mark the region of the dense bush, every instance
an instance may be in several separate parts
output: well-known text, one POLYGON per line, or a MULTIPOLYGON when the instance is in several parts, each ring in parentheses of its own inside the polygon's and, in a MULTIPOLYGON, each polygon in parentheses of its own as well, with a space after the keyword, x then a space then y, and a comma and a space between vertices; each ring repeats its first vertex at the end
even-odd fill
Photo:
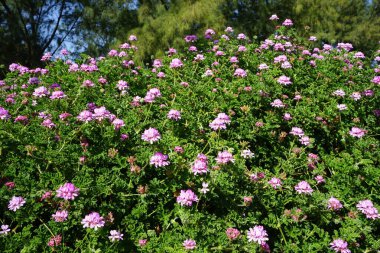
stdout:
POLYGON ((380 110, 379 99, 380 69, 374 65, 379 56, 368 57, 359 52, 351 52, 352 45, 340 42, 337 46, 324 45, 318 49, 313 37, 308 40, 295 36, 288 19, 267 41, 258 44, 227 27, 225 35, 217 36, 213 30, 207 30, 204 38, 186 37, 190 47, 180 52, 170 49, 166 58, 154 61, 152 66, 134 66, 133 56, 137 48, 133 46, 134 36, 118 50, 111 50, 107 57, 92 58, 84 56, 74 63, 62 56, 54 61, 46 54, 47 69, 31 69, 15 64, 11 65, 7 78, 1 82, 0 121, 0 159, 2 166, 0 174, 0 252, 177 252, 260 252, 329 252, 375 252, 380 249, 380 223, 377 209, 380 203, 379 176, 379 150, 380 110))

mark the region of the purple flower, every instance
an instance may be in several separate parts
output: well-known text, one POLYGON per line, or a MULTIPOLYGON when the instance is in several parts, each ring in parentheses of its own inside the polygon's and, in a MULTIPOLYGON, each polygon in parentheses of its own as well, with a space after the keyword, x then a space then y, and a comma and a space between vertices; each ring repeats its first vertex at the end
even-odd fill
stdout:
POLYGON ((216 162, 219 164, 226 164, 230 162, 234 162, 234 159, 232 154, 227 151, 222 151, 224 152, 219 152, 217 157, 216 158, 216 162))
POLYGON ((333 95, 341 97, 344 97, 345 96, 345 92, 342 90, 340 89, 335 91, 334 90, 333 95))
POLYGON ((314 178, 317 182, 317 184, 320 184, 325 182, 325 179, 322 177, 324 176, 318 175, 314 178))
POLYGON ((302 145, 308 146, 310 143, 310 138, 307 136, 302 136, 299 140, 302 145))
POLYGON ((288 19, 284 19, 286 20, 281 24, 284 26, 292 26, 293 24, 292 20, 288 19))
POLYGON ((50 129, 55 127, 56 126, 52 120, 50 119, 46 119, 40 124, 43 126, 50 129))
POLYGON ((61 245, 62 240, 62 236, 60 235, 55 235, 57 236, 52 236, 47 244, 50 247, 55 247, 61 245))
POLYGON ((0 106, 0 119, 4 120, 10 118, 10 116, 8 110, 7 110, 4 108, 0 106))
POLYGON ((79 188, 75 187, 75 185, 71 183, 65 183, 64 185, 59 187, 60 188, 56 191, 57 193, 56 197, 62 198, 66 200, 74 200, 79 194, 79 188))
POLYGON ((274 14, 268 19, 273 21, 274 20, 278 20, 279 19, 277 15, 275 14, 274 14))
POLYGON ((127 90, 129 87, 127 82, 122 80, 119 80, 117 84, 117 88, 121 91, 123 90, 127 90))
POLYGON ((348 246, 347 242, 341 239, 337 239, 330 243, 331 248, 336 251, 334 252, 341 253, 351 253, 351 251, 347 248, 348 246))
POLYGON ((367 132, 366 130, 358 128, 359 127, 352 127, 352 128, 349 132, 350 135, 354 137, 360 138, 364 136, 367 132))
POLYGON ((310 194, 314 191, 313 190, 308 183, 309 182, 303 181, 299 182, 295 187, 295 190, 300 194, 304 193, 305 194, 310 194))
POLYGON ((100 216, 100 214, 96 212, 93 212, 89 214, 85 216, 85 217, 81 222, 82 225, 83 223, 83 228, 94 228, 94 230, 98 230, 96 229, 103 227, 105 224, 104 218, 100 216))
POLYGON ((342 207, 343 209, 343 207, 340 201, 337 199, 333 197, 331 197, 328 201, 328 209, 330 209, 335 211, 336 210, 340 210, 342 207))
POLYGON ((376 76, 370 81, 376 84, 380 84, 380 76, 376 76))
POLYGON ((252 229, 251 227, 247 233, 248 241, 251 242, 251 241, 256 242, 261 245, 262 244, 269 240, 268 235, 264 227, 259 225, 260 226, 254 226, 252 229))
POLYGON ((284 76, 280 76, 277 80, 277 82, 281 84, 286 85, 292 84, 292 83, 289 77, 282 75, 284 76))
POLYGON ((96 85, 90 80, 85 80, 82 85, 84 87, 92 87, 96 85))
POLYGON ((339 110, 340 111, 347 110, 348 109, 346 105, 344 104, 338 104, 337 107, 339 110))
POLYGON ((108 237, 112 242, 117 241, 123 240, 123 234, 119 231, 115 230, 111 230, 110 232, 110 236, 108 236, 108 237))
POLYGON ((177 203, 178 203, 182 206, 192 206, 193 202, 198 202, 198 198, 196 194, 191 190, 190 189, 188 190, 181 190, 180 194, 177 198, 177 203))
POLYGON ((184 248, 187 250, 192 250, 196 248, 196 243, 195 241, 191 239, 188 239, 184 241, 183 244, 184 248))
POLYGON ((176 58, 172 60, 170 64, 170 68, 179 68, 183 66, 183 64, 181 60, 177 58, 176 58))
POLYGON ((360 100, 361 98, 361 94, 358 92, 353 92, 350 97, 356 101, 360 100))
POLYGON ((201 193, 205 194, 209 191, 208 184, 209 183, 203 182, 202 183, 202 188, 200 190, 201 193))
POLYGON ((148 128, 150 129, 145 130, 143 134, 142 135, 142 140, 149 142, 151 144, 153 144, 153 142, 157 142, 160 138, 161 140, 161 136, 157 129, 153 128, 148 128))
POLYGON ((241 33, 237 35, 237 39, 241 40, 245 40, 247 38, 245 34, 241 33))
POLYGON ((176 121, 182 118, 181 117, 180 111, 172 109, 171 109, 168 114, 168 116, 167 114, 168 119, 172 119, 176 121))
POLYGON ((23 197, 13 196, 11 200, 9 201, 8 208, 10 210, 15 211, 19 209, 21 207, 26 203, 25 199, 23 197))
POLYGON ((67 220, 68 215, 68 211, 64 210, 60 211, 59 210, 54 214, 52 216, 56 222, 63 222, 67 220))
POLYGON ((155 166, 156 168, 159 167, 163 167, 169 165, 170 163, 168 160, 167 162, 168 156, 163 154, 159 152, 156 152, 150 159, 150 164, 155 166))

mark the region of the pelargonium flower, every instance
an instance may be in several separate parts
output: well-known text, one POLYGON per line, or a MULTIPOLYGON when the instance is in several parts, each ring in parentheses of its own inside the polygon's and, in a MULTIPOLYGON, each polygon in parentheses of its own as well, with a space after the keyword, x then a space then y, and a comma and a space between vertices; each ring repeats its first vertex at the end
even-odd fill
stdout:
POLYGON ((361 96, 360 92, 353 92, 350 97, 356 101, 360 100, 361 96))
POLYGON ((277 80, 277 82, 284 85, 288 85, 292 84, 292 82, 289 77, 282 75, 284 76, 280 76, 277 80))
POLYGON ((179 68, 183 66, 183 64, 181 60, 177 58, 176 58, 172 60, 170 64, 170 68, 179 68))
POLYGON ((60 246, 62 241, 62 236, 60 235, 56 235, 58 236, 52 236, 47 244, 49 247, 53 247, 60 246))
POLYGON ((238 229, 234 228, 227 228, 226 233, 226 234, 228 238, 228 239, 233 240, 237 239, 240 235, 240 231, 238 229))
POLYGON ((314 178, 317 182, 317 184, 320 184, 325 182, 325 179, 322 177, 324 176, 318 175, 314 178))
POLYGON ((117 87, 120 91, 127 90, 129 87, 127 82, 122 80, 119 80, 117 84, 117 87))
POLYGON ((78 120, 84 122, 88 122, 93 120, 93 116, 92 112, 88 111, 89 110, 85 110, 81 112, 77 117, 78 120))
POLYGON ((270 20, 274 21, 272 20, 278 20, 279 19, 277 15, 276 14, 272 14, 274 15, 270 15, 272 16, 268 19, 270 20))
POLYGON ((61 211, 59 210, 54 214, 52 216, 56 222, 63 222, 67 220, 68 215, 68 211, 64 210, 61 211))
POLYGON ((0 235, 5 234, 3 235, 7 235, 10 231, 9 226, 4 224, 5 225, 1 225, 0 235))
POLYGON ((279 99, 275 99, 271 104, 272 107, 280 108, 284 108, 285 107, 285 103, 284 105, 283 102, 279 99))
POLYGON ((85 80, 82 85, 84 87, 92 87, 96 85, 90 80, 85 80))
POLYGON ((202 183, 202 188, 200 190, 201 193, 205 194, 209 191, 208 184, 209 183, 203 182, 202 183))
POLYGON ((253 158, 255 155, 251 150, 247 149, 241 151, 241 156, 246 159, 251 158, 253 158))
POLYGON ((56 126, 52 120, 48 118, 49 119, 45 119, 41 124, 43 126, 50 129, 55 127, 56 126))
POLYGON ((246 71, 240 68, 237 68, 234 73, 234 76, 241 77, 246 77, 247 75, 246 71))
POLYGON ((195 241, 191 239, 188 239, 184 241, 183 244, 184 248, 187 250, 192 250, 196 248, 196 243, 195 241))
POLYGON ((216 158, 216 162, 219 164, 226 164, 230 162, 234 162, 234 160, 233 156, 230 152, 226 151, 221 151, 223 152, 219 152, 217 157, 216 158))
POLYGON ((280 186, 281 188, 282 182, 279 178, 274 177, 269 181, 267 182, 275 189, 279 188, 280 186))
POLYGON ((112 125, 113 125, 115 130, 119 130, 121 127, 125 126, 125 124, 123 120, 117 118, 112 121, 112 125))
POLYGON ((310 145, 310 138, 307 136, 302 136, 299 140, 301 144, 306 146, 310 145))
POLYGON ((359 127, 352 127, 352 128, 349 132, 350 135, 354 137, 360 138, 364 136, 367 132, 366 130, 358 128, 359 127))
POLYGON ((263 63, 259 65, 258 68, 260 70, 269 69, 269 66, 267 64, 263 63))
POLYGON ((268 235, 264 227, 259 225, 260 226, 254 226, 252 229, 251 227, 247 233, 248 241, 251 242, 251 241, 256 242, 261 245, 262 244, 269 240, 268 235))
POLYGON ((100 216, 100 214, 96 212, 93 212, 85 216, 85 218, 80 222, 82 223, 84 228, 92 228, 95 230, 104 226, 105 224, 104 218, 100 216))
POLYGON ((339 110, 340 111, 347 110, 348 109, 346 105, 344 104, 338 104, 337 107, 339 110))
POLYGON ((153 88, 149 90, 144 98, 144 100, 146 103, 150 103, 154 102, 154 101, 157 97, 161 97, 161 94, 159 89, 157 88, 153 88))
POLYGON ((292 26, 293 24, 292 20, 288 19, 284 19, 286 20, 281 24, 284 26, 292 26))
POLYGON ((33 96, 38 97, 44 97, 50 94, 49 93, 49 92, 47 88, 43 86, 36 88, 33 93, 33 96))
POLYGON ((14 212, 23 206, 26 202, 24 198, 22 197, 17 196, 13 196, 11 200, 10 200, 8 205, 8 209, 14 211, 14 212))
POLYGON ((156 168, 159 167, 163 167, 169 165, 170 163, 168 160, 167 162, 168 156, 163 154, 159 152, 156 152, 150 159, 150 164, 155 166, 156 168))
POLYGON ((115 230, 111 230, 110 232, 110 236, 108 236, 108 237, 112 242, 117 241, 123 240, 123 234, 119 231, 115 230))
POLYGON ((370 81, 376 84, 380 84, 380 76, 376 76, 370 81))
POLYGON ((188 189, 189 190, 181 190, 180 194, 177 198, 177 203, 178 203, 182 206, 192 206, 193 202, 197 202, 199 201, 197 196, 192 190, 188 189))
POLYGON ((158 130, 154 128, 148 128, 150 129, 146 129, 142 135, 142 140, 149 142, 151 144, 153 144, 153 142, 157 142, 160 138, 161 140, 161 136, 158 130))
MULTIPOLYGON (((201 158, 200 159, 198 154, 198 158, 195 161, 191 168, 192 168, 192 173, 193 171, 194 175, 200 174, 204 174, 208 172, 208 164, 207 157, 204 158, 206 159, 201 158)), ((203 155, 202 153, 201 155, 203 155)))
POLYGON ((302 129, 298 127, 292 127, 291 131, 289 133, 293 135, 301 137, 304 136, 304 133, 302 129))
POLYGON ((54 100, 55 99, 62 99, 66 97, 66 96, 63 91, 53 91, 51 97, 50 95, 50 99, 54 100))
POLYGON ((176 120, 176 121, 180 119, 181 119, 181 115, 180 111, 172 109, 168 112, 167 118, 168 117, 170 119, 176 120))
POLYGON ((331 248, 336 252, 339 253, 351 253, 351 251, 346 247, 348 247, 348 243, 345 241, 341 239, 337 239, 330 243, 331 248))
POLYGON ((309 182, 303 181, 299 182, 295 187, 295 190, 300 194, 302 193, 306 194, 310 194, 314 191, 313 190, 308 183, 309 182))
POLYGON ((56 197, 65 199, 66 200, 74 200, 79 194, 79 188, 75 187, 75 185, 71 183, 65 183, 64 185, 59 187, 59 189, 55 192, 57 193, 56 197))
POLYGON ((343 209, 343 207, 340 201, 337 199, 333 197, 331 197, 328 201, 328 209, 330 209, 335 211, 336 210, 340 210, 342 207, 343 209))
POLYGON ((0 107, 0 119, 3 120, 10 118, 10 114, 9 114, 8 110, 4 109, 6 108, 0 107))
POLYGON ((333 95, 341 97, 344 97, 345 96, 345 92, 342 90, 340 89, 335 91, 334 90, 333 95))
POLYGON ((376 219, 380 218, 377 208, 374 207, 372 201, 370 200, 361 200, 363 201, 359 201, 359 203, 355 206, 364 214, 365 214, 368 219, 376 219))

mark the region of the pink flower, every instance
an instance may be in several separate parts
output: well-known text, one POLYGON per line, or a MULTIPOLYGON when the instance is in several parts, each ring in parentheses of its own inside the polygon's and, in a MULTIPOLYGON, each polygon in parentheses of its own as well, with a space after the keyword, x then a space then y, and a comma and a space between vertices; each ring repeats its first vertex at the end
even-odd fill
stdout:
POLYGON ((82 85, 84 87, 92 87, 96 85, 90 80, 85 80, 82 85))
POLYGON ((111 230, 110 232, 110 236, 108 236, 108 237, 112 242, 117 241, 123 240, 123 234, 119 231, 115 230, 111 230))
POLYGON ((205 194, 209 191, 208 184, 209 183, 203 182, 202 183, 202 188, 200 190, 201 193, 205 194))
POLYGON ((104 218, 99 215, 99 213, 95 212, 93 212, 85 216, 85 218, 80 222, 82 223, 84 228, 94 228, 94 230, 97 230, 99 228, 103 227, 105 224, 104 218))
POLYGON ((286 20, 281 24, 284 26, 292 26, 293 24, 292 20, 288 19, 284 19, 286 20))
POLYGON ((156 168, 159 167, 163 167, 169 165, 170 163, 168 160, 167 162, 168 156, 163 154, 159 152, 156 152, 150 159, 150 164, 155 166, 156 168))
POLYGON ((304 133, 302 129, 298 127, 292 127, 291 131, 289 133, 293 135, 301 137, 304 136, 304 133))
POLYGON ((46 119, 40 124, 43 126, 50 129, 55 127, 56 126, 52 121, 51 119, 46 119))
POLYGON ((245 34, 241 33, 239 35, 238 33, 237 39, 241 40, 245 40, 247 38, 245 34))
POLYGON ((376 84, 380 84, 380 76, 376 76, 370 81, 376 84))
POLYGON ((358 128, 359 127, 352 127, 352 128, 349 132, 350 135, 354 137, 360 138, 364 136, 367 132, 366 130, 358 128))
POLYGON ((318 175, 314 178, 317 182, 317 184, 320 184, 325 182, 325 179, 322 177, 324 176, 318 175))
POLYGON ((271 104, 272 107, 280 108, 284 108, 285 107, 285 103, 284 105, 283 102, 279 99, 275 99, 271 104))
POLYGON ((292 117, 290 113, 285 113, 283 117, 284 120, 288 121, 292 119, 292 117))
POLYGON ((160 138, 161 140, 161 136, 157 129, 153 128, 148 128, 150 129, 145 130, 143 134, 142 135, 142 140, 149 142, 151 144, 153 144, 153 142, 157 142, 160 138))
POLYGON ((50 99, 54 100, 55 99, 62 99, 66 97, 66 96, 63 91, 53 91, 51 97, 50 95, 50 99))
POLYGON ((130 35, 128 40, 131 41, 137 41, 137 37, 134 35, 130 35))
POLYGON ((38 97, 44 97, 50 94, 49 93, 49 92, 46 87, 42 86, 37 88, 36 88, 33 93, 33 96, 38 97))
POLYGON ((342 90, 340 89, 335 91, 334 90, 333 95, 341 97, 344 97, 345 96, 345 92, 342 90))
POLYGON ((9 114, 8 110, 4 109, 6 108, 0 107, 0 119, 3 120, 10 118, 10 114, 9 114))
POLYGON ((334 252, 341 253, 351 253, 351 251, 347 248, 348 246, 347 242, 341 239, 337 239, 330 243, 331 248, 336 251, 334 252))
POLYGON ((237 239, 240 235, 240 231, 238 229, 234 228, 227 228, 226 233, 226 234, 228 238, 228 239, 233 240, 237 239))
POLYGON ((267 182, 275 189, 280 188, 282 184, 282 181, 278 178, 274 177, 269 181, 267 182))
POLYGON ((58 236, 52 236, 49 241, 47 245, 50 247, 54 247, 59 246, 61 245, 62 237, 61 235, 56 235, 58 236))
POLYGON ((117 130, 118 130, 122 127, 126 125, 125 124, 123 120, 117 118, 113 120, 112 123, 114 125, 114 129, 117 130))
POLYGON ((7 225, 1 225, 0 235, 3 235, 1 234, 6 235, 10 232, 9 226, 7 225))
POLYGON ((246 77, 247 75, 246 71, 240 68, 237 68, 234 73, 234 76, 241 77, 246 77))
POLYGON ((289 77, 282 75, 284 76, 280 76, 277 80, 277 82, 286 86, 287 85, 292 84, 292 83, 289 77))
POLYGON ((308 183, 309 182, 303 181, 299 182, 295 187, 295 190, 300 194, 302 193, 306 194, 310 194, 314 191, 313 190, 308 183))
MULTIPOLYGON (((208 172, 208 164, 207 157, 205 157, 205 159, 200 158, 196 159, 193 165, 192 166, 192 171, 194 174, 195 175, 200 174, 204 174, 208 172)), ((199 154, 202 155, 204 154, 199 154)), ((199 158, 199 155, 198 156, 199 158)))
POLYGON ((75 185, 71 183, 65 183, 64 185, 59 187, 59 189, 55 192, 57 193, 56 197, 62 198, 66 200, 74 200, 79 194, 79 188, 75 187, 75 185))
POLYGON ((310 36, 309 39, 309 41, 317 41, 317 38, 314 36, 310 36))
POLYGON ((302 136, 299 140, 301 144, 306 146, 310 145, 310 138, 307 136, 302 136))
POLYGON ((170 68, 179 68, 183 66, 183 64, 181 60, 177 58, 176 58, 172 60, 170 64, 170 68))
POLYGON ((274 20, 278 20, 279 19, 277 15, 275 14, 274 14, 268 19, 273 21, 274 20))
POLYGON ((249 229, 249 230, 247 233, 248 241, 251 242, 251 241, 256 242, 261 245, 262 244, 269 240, 268 235, 266 231, 263 226, 256 226, 254 227, 249 229))
POLYGON ((247 149, 241 151, 241 156, 246 159, 251 158, 253 158, 255 155, 251 150, 247 149))
POLYGON ((232 154, 227 151, 222 151, 224 152, 219 152, 217 158, 216 156, 216 160, 217 164, 226 164, 230 162, 234 162, 234 159, 232 154))
POLYGON ((171 109, 168 114, 167 116, 169 119, 173 119, 173 120, 177 121, 182 118, 181 117, 180 111, 172 109, 171 109))
POLYGON ((361 94, 358 92, 353 92, 350 97, 356 101, 360 100, 361 98, 361 94))
POLYGON ((188 239, 184 241, 183 244, 184 248, 187 250, 192 250, 196 248, 196 243, 195 241, 191 239, 188 239))
POLYGON ((14 212, 23 206, 26 202, 24 198, 23 197, 13 196, 11 200, 10 200, 8 205, 8 209, 14 211, 14 212))
POLYGON ((355 206, 364 214, 365 214, 368 219, 376 219, 380 218, 379 213, 378 215, 378 210, 374 207, 372 201, 370 200, 361 200, 363 201, 359 201, 359 203, 355 206))
POLYGON ((68 215, 68 211, 64 210, 60 211, 59 210, 54 214, 52 216, 56 222, 63 222, 67 220, 68 215))
POLYGON ((333 197, 331 197, 328 201, 328 209, 330 209, 335 211, 336 210, 340 210, 342 207, 343 209, 343 207, 340 201, 337 199, 333 197))
POLYGON ((122 80, 119 80, 117 84, 117 88, 121 91, 123 90, 127 90, 129 87, 127 82, 122 80))
POLYGON ((142 247, 146 245, 148 240, 146 239, 140 239, 139 242, 139 246, 142 247))
POLYGON ((182 206, 192 206, 193 202, 198 202, 198 198, 195 193, 191 190, 181 190, 180 194, 177 198, 177 203, 178 203, 182 206))
POLYGON ((267 64, 263 63, 261 64, 260 64, 258 68, 259 68, 259 70, 269 69, 269 66, 267 64))

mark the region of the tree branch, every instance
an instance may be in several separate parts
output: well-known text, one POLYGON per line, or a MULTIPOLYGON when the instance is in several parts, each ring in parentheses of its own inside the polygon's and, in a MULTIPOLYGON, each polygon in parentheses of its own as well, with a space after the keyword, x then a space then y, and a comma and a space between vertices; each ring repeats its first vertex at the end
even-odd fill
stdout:
POLYGON ((60 11, 57 22, 53 31, 50 37, 47 41, 42 47, 42 51, 46 51, 44 50, 50 45, 54 38, 59 26, 61 20, 63 15, 63 11, 65 7, 65 2, 67 1, 63 0, 62 3, 60 11))

